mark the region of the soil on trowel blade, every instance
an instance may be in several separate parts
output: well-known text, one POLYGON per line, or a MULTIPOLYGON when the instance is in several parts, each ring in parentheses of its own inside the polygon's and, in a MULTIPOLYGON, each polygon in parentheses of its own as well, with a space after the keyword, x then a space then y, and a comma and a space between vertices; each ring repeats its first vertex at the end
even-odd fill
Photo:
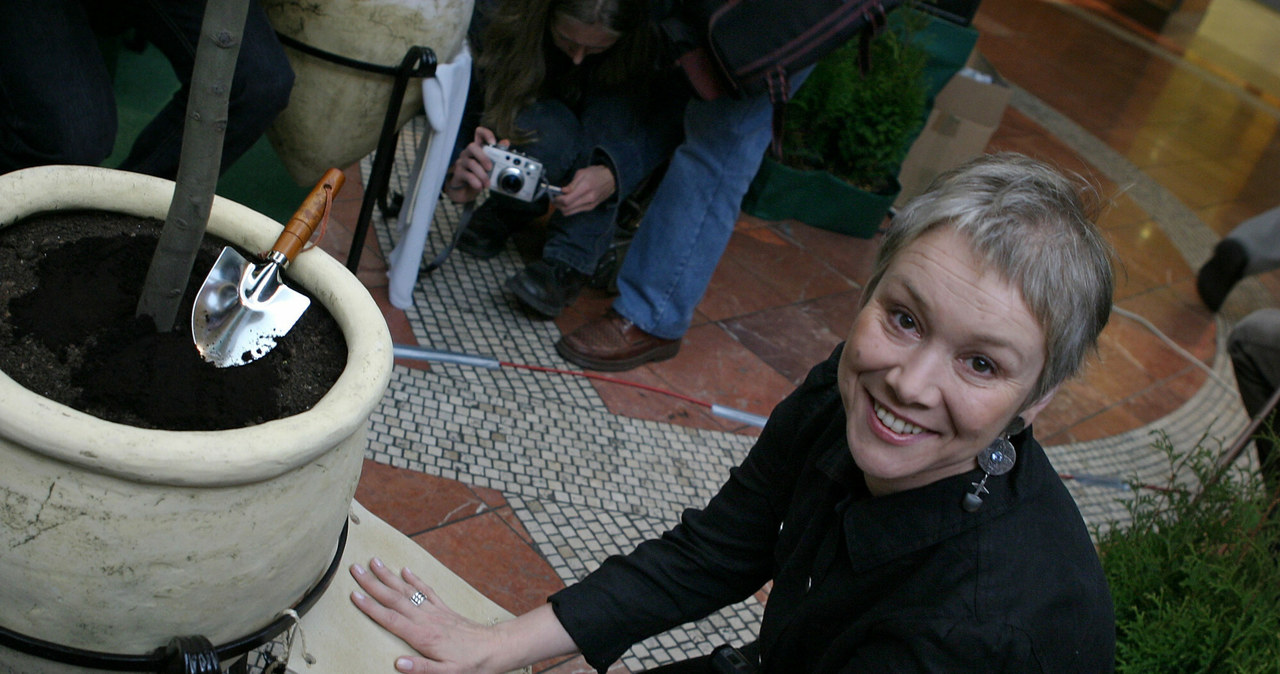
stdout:
POLYGON ((289 333, 263 358, 237 367, 219 368, 202 360, 194 345, 189 325, 193 298, 224 244, 207 236, 195 263, 175 328, 157 333, 149 319, 135 319, 138 299, 163 222, 105 212, 57 212, 38 215, 0 231, 0 370, 31 391, 102 419, 141 427, 174 430, 221 430, 247 426, 307 411, 329 390, 345 367, 346 345, 339 327, 322 305, 314 301, 289 333))

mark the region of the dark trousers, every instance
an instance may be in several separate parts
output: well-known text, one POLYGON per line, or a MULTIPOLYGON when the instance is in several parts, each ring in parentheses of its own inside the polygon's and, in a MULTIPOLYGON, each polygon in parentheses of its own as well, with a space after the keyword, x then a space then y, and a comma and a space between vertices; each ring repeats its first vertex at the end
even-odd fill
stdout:
MULTIPOLYGON (((1257 310, 1244 318, 1232 330, 1228 339, 1228 349, 1244 407, 1251 417, 1259 415, 1280 384, 1280 309, 1270 308, 1257 310)), ((1268 433, 1280 433, 1280 425, 1277 421, 1278 414, 1273 411, 1266 424, 1260 431, 1265 437, 1255 437, 1255 444, 1264 479, 1274 494, 1280 495, 1280 458, 1268 433)))
MULTIPOLYGON (((155 45, 171 63, 182 87, 143 131, 120 168, 172 179, 176 176, 192 69, 205 4, 204 0, 0 0, 0 155, 0 173, 33 166, 52 164, 98 165, 110 155, 117 130, 116 108, 110 75, 101 53, 96 32, 105 22, 116 28, 134 28, 140 37, 155 45)), ((250 6, 231 90, 221 168, 225 169, 249 149, 287 104, 294 74, 262 8, 255 2, 250 6)))

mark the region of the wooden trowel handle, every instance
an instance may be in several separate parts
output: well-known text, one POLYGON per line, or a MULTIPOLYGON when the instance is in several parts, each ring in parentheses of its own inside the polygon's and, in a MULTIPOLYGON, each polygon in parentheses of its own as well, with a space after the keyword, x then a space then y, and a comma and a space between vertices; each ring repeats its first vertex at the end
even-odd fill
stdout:
POLYGON ((345 176, 342 171, 336 168, 330 168, 324 175, 291 218, 271 251, 279 253, 287 260, 292 261, 309 239, 325 213, 326 205, 341 188, 345 181, 345 176))

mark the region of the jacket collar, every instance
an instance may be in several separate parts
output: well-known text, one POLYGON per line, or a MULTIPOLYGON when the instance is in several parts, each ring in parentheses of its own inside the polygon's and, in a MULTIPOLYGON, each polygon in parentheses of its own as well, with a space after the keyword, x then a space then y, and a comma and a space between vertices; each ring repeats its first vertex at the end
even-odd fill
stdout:
POLYGON ((845 418, 842 409, 837 415, 838 438, 817 459, 815 467, 836 483, 848 487, 847 496, 835 505, 843 520, 849 556, 855 572, 863 571, 982 526, 1006 514, 1041 489, 1052 469, 1040 446, 1032 437, 1030 428, 1010 439, 1019 454, 1011 473, 989 478, 986 485, 990 493, 983 495, 983 506, 975 512, 966 512, 961 504, 963 498, 984 475, 977 469, 910 490, 879 497, 869 497, 861 472, 853 462, 844 432, 845 418))

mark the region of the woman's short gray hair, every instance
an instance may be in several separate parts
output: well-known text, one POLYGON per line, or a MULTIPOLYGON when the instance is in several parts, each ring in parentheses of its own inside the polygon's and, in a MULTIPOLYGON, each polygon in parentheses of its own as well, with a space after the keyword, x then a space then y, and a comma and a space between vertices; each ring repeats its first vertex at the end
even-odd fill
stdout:
POLYGON ((1085 195, 1097 195, 1078 175, 1070 178, 1047 164, 1013 152, 981 156, 938 177, 926 192, 910 201, 899 211, 885 233, 861 302, 866 303, 896 255, 924 234, 938 227, 950 226, 970 240, 974 252, 1016 286, 1046 334, 1046 364, 1026 404, 1032 404, 1079 370, 1086 353, 1096 347, 1097 339, 1110 317, 1114 285, 1112 266, 1113 250, 1091 219, 1096 209, 1086 205, 1085 195))

